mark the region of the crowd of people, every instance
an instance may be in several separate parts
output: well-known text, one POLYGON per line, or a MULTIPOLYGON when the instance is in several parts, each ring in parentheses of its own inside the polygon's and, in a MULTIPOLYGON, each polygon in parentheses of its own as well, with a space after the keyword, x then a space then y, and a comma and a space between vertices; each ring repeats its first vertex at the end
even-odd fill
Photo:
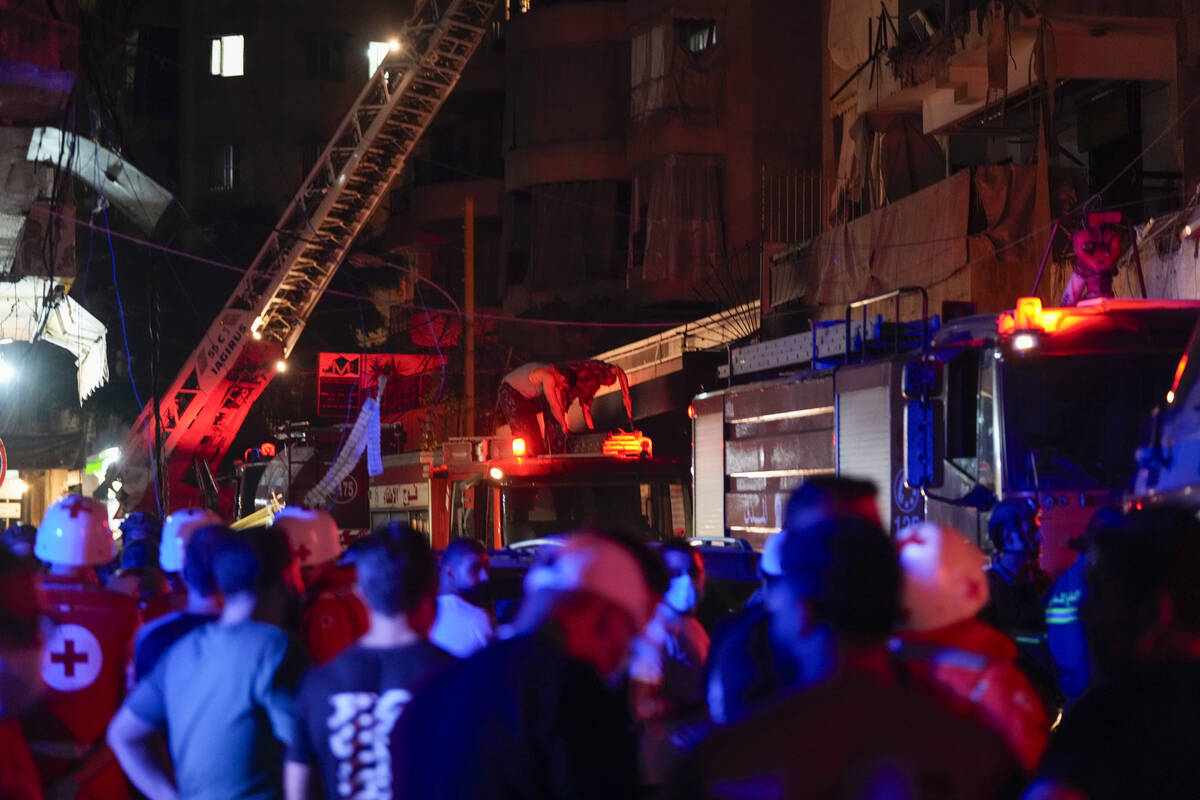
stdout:
POLYGON ((1078 562, 1053 581, 1039 569, 1039 509, 1025 500, 1003 500, 989 515, 990 558, 961 533, 930 521, 885 534, 871 483, 817 477, 790 497, 783 530, 767 539, 759 565, 761 584, 744 608, 706 628, 695 615, 707 588, 700 551, 679 540, 651 546, 617 530, 578 530, 543 548, 524 576, 523 595, 513 613, 497 620, 490 594, 488 553, 479 543, 460 539, 435 554, 426 535, 394 522, 343 550, 333 518, 319 510, 286 508, 269 528, 236 533, 210 512, 190 508, 170 515, 160 527, 147 515, 131 515, 122 527, 119 556, 103 505, 76 495, 56 502, 39 525, 5 530, 0 553, 0 798, 379 798, 556 800, 560 798, 1032 798, 1199 797, 1200 780, 1189 759, 1200 725, 1200 523, 1190 510, 1101 508, 1075 540, 1078 562))

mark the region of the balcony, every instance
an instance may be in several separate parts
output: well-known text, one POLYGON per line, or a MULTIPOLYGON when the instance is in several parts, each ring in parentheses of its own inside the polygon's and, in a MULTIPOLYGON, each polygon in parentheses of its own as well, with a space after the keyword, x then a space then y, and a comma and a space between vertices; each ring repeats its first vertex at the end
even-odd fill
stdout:
POLYGON ((1103 80, 1174 81, 1177 74, 1176 45, 1178 14, 1171 16, 1171 3, 1150 3, 1158 14, 1142 14, 1140 3, 1137 16, 1086 16, 1057 10, 1045 23, 1024 16, 996 17, 969 13, 936 30, 923 41, 903 33, 909 23, 882 16, 844 22, 844 31, 866 38, 868 27, 883 26, 889 34, 877 38, 866 62, 840 87, 835 99, 844 103, 855 95, 858 114, 920 114, 925 134, 946 131, 1040 86, 1072 79, 1103 80), (1039 45, 1045 35, 1053 38, 1049 56, 1043 58, 1039 45))

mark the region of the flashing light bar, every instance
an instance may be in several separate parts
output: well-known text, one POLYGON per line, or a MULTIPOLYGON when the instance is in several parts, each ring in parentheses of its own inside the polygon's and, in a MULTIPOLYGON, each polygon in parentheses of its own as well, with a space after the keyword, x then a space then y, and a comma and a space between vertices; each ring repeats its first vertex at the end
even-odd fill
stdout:
POLYGON ((639 430, 631 433, 617 433, 609 435, 603 443, 601 451, 602 455, 626 458, 638 458, 644 455, 648 457, 652 457, 652 439, 643 435, 639 430))

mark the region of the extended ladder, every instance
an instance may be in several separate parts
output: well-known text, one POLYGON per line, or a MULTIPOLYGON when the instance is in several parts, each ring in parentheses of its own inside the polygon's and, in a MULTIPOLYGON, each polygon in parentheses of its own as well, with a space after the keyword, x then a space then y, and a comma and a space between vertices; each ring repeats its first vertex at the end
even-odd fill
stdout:
MULTIPOLYGON (((212 464, 225 455, 249 411, 275 374, 275 362, 291 353, 311 313, 358 234, 371 218, 417 143, 457 83, 487 31, 498 0, 452 0, 448 3, 426 2, 401 33, 402 48, 385 59, 360 94, 230 298, 161 399, 162 458, 167 486, 177 489, 196 458, 212 464)), ((140 504, 151 481, 150 446, 155 436, 154 405, 147 403, 130 431, 114 476, 121 480, 121 506, 128 511, 140 504)))

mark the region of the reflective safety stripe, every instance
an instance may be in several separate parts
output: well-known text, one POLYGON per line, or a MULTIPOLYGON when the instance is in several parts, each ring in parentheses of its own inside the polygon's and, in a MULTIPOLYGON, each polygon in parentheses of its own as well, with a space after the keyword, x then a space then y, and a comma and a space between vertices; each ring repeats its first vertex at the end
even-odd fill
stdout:
POLYGON ((1013 637, 1018 644, 1035 645, 1041 645, 1045 643, 1045 636, 1029 635, 1022 635, 1018 634, 1013 637))
POLYGON ((1077 622, 1079 618, 1077 614, 1071 614, 1051 615, 1047 613, 1046 620, 1047 624, 1067 624, 1077 622))

